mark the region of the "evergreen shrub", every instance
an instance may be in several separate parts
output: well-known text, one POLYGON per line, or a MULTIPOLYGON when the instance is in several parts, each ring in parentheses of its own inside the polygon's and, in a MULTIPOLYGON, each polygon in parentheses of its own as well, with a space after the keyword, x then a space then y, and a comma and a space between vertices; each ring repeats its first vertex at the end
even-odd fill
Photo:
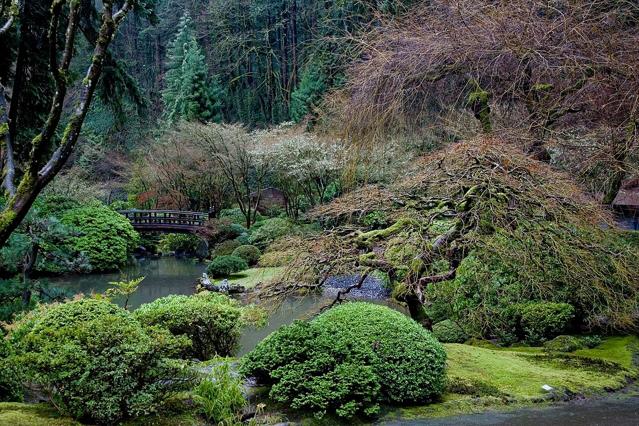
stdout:
POLYGON ((244 259, 250 267, 251 266, 256 265, 259 260, 262 253, 256 246, 250 245, 243 245, 238 247, 233 251, 232 255, 244 259))
POLYGON ((88 423, 113 424, 122 419, 156 412, 170 395, 183 389, 187 383, 182 366, 169 359, 188 346, 188 339, 175 337, 166 331, 156 328, 145 328, 127 311, 103 299, 83 299, 61 304, 42 305, 19 320, 9 336, 16 350, 16 357, 24 367, 28 379, 48 390, 56 407, 64 414, 88 423))
POLYGON ((227 277, 231 275, 248 269, 248 263, 243 259, 233 255, 216 256, 209 264, 207 267, 207 273, 215 278, 220 278, 227 277))
POLYGON ((409 318, 387 307, 361 302, 353 302, 335 307, 309 322, 296 321, 291 326, 284 326, 261 342, 242 360, 241 371, 246 375, 255 377, 261 382, 271 385, 270 397, 281 403, 289 404, 293 409, 310 411, 319 417, 330 411, 347 418, 357 414, 374 415, 378 413, 382 402, 402 404, 428 402, 442 393, 445 386, 445 352, 442 346, 429 332, 409 318))
POLYGON ((241 307, 238 302, 222 294, 206 292, 202 292, 191 296, 181 295, 172 295, 157 299, 151 303, 144 304, 134 311, 134 316, 143 324, 149 326, 157 326, 165 328, 174 335, 188 337, 192 343, 180 356, 184 358, 197 358, 201 360, 207 360, 217 356, 228 356, 233 354, 237 347, 241 330, 244 324, 243 313, 250 308, 241 307))

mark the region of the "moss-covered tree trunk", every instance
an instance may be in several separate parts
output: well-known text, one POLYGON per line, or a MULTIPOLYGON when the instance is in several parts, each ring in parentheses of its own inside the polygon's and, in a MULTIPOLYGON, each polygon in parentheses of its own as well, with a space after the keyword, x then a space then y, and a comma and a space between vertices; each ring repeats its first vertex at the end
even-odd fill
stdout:
MULTIPOLYGON (((128 1, 114 14, 113 9, 113 0, 106 0, 104 3, 99 34, 86 75, 82 82, 81 94, 74 110, 65 127, 61 140, 56 144, 55 135, 62 113, 67 90, 69 68, 72 59, 80 12, 80 3, 74 1, 69 4, 68 21, 65 33, 65 42, 62 51, 58 53, 57 42, 50 43, 49 56, 49 66, 56 85, 56 90, 44 128, 31 142, 29 158, 23 168, 24 172, 17 186, 13 186, 13 178, 8 184, 5 177, 9 171, 7 165, 13 164, 14 159, 11 155, 10 138, 4 138, 5 149, 5 160, 3 174, 5 178, 5 189, 9 195, 6 205, 0 215, 0 248, 4 245, 13 231, 19 226, 39 194, 62 168, 71 154, 77 142, 83 122, 89 109, 103 66, 108 47, 119 24, 132 8, 132 3, 128 1), (61 52, 61 62, 57 62, 61 52)), ((65 1, 55 0, 51 8, 51 16, 48 36, 50 40, 57 40, 60 19, 65 1)), ((0 122, 0 130, 5 125, 0 122)))

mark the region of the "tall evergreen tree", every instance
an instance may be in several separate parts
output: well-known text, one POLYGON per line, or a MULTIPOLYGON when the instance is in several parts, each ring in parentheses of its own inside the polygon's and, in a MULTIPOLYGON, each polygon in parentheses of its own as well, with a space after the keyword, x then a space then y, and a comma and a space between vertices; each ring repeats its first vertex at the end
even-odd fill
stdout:
POLYGON ((180 21, 179 29, 175 39, 171 44, 167 56, 167 72, 165 78, 166 87, 162 93, 165 106, 165 116, 168 122, 172 123, 180 119, 191 121, 197 120, 204 121, 221 121, 221 115, 223 91, 217 78, 209 80, 205 57, 193 33, 192 22, 187 12, 180 21))

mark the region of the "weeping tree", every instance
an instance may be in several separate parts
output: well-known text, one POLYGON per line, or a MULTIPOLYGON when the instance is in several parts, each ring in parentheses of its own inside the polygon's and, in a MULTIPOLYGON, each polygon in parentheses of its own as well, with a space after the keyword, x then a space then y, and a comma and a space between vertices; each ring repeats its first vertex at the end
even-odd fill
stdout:
POLYGON ((450 318, 473 327, 473 332, 486 337, 493 336, 505 328, 500 322, 509 307, 533 301, 568 303, 574 307, 581 326, 591 329, 636 330, 636 309, 639 298, 639 261, 636 252, 610 224, 612 219, 596 202, 585 194, 564 174, 555 171, 545 163, 532 160, 514 146, 492 138, 455 144, 420 160, 412 173, 394 185, 363 187, 313 211, 312 216, 323 222, 327 230, 323 235, 289 243, 297 251, 281 280, 261 288, 263 297, 277 297, 301 290, 319 289, 330 276, 359 274, 360 280, 338 293, 335 303, 341 301, 352 289, 360 287, 368 274, 385 275, 393 290, 393 297, 407 305, 413 318, 428 326, 433 318, 433 306, 450 318))
POLYGON ((0 14, 8 18, 1 28, 3 33, 13 32, 14 37, 21 39, 20 44, 35 43, 31 55, 21 56, 18 48, 17 60, 30 61, 29 75, 47 75, 42 82, 43 92, 23 92, 25 74, 17 72, 12 81, 4 75, 0 86, 0 138, 2 149, 2 185, 7 198, 0 214, 0 247, 4 244, 25 217, 39 193, 45 188, 62 168, 75 148, 83 124, 91 104, 107 58, 109 58, 108 48, 117 30, 126 16, 133 10, 144 16, 150 16, 152 12, 152 0, 104 0, 100 6, 88 1, 53 0, 40 2, 14 2, 7 8, 5 0, 1 5, 0 14), (29 101, 45 101, 47 112, 34 136, 28 139, 19 139, 11 129, 15 126, 22 126, 34 112, 17 104, 29 101), (70 67, 80 45, 79 34, 83 36, 92 50, 84 78, 78 82, 73 81, 70 67), (47 96, 46 85, 50 85, 51 96, 47 96), (72 109, 66 106, 73 101, 72 109))
POLYGON ((637 125, 639 121, 639 25, 639 5, 634 1, 586 0, 550 2, 544 1, 438 0, 418 4, 410 14, 375 27, 360 39, 363 50, 361 60, 354 62, 348 71, 348 82, 336 101, 342 105, 337 116, 349 136, 364 143, 372 139, 386 140, 389 134, 418 133, 435 122, 449 133, 451 139, 463 138, 479 133, 491 133, 517 140, 537 159, 550 160, 550 148, 559 141, 564 152, 575 146, 565 162, 580 163, 575 167, 581 173, 588 170, 597 176, 593 191, 603 193, 603 201, 608 204, 613 201, 624 179, 630 177, 631 159, 639 149, 637 125))

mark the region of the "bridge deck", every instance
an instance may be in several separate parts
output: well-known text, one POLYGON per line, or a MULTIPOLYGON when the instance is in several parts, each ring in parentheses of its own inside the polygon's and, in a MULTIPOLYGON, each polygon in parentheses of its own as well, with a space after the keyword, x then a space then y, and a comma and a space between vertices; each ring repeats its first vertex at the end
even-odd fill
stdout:
POLYGON ((129 219, 135 230, 146 231, 175 232, 195 232, 203 226, 208 219, 208 213, 199 212, 170 210, 124 210, 118 212, 129 219))

